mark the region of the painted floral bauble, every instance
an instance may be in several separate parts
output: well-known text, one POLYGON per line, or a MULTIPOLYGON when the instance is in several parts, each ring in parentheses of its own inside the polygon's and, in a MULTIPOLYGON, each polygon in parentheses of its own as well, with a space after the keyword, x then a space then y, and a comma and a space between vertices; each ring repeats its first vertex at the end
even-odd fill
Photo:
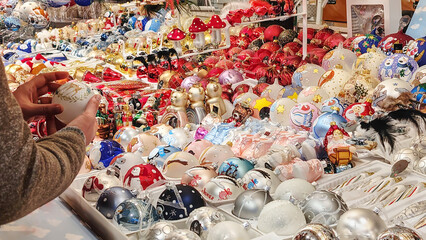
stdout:
POLYGON ((409 43, 406 50, 406 54, 416 60, 419 66, 421 66, 426 65, 426 53, 425 55, 426 49, 426 38, 419 38, 409 43))
POLYGON ((421 66, 414 72, 410 80, 410 84, 413 86, 418 86, 418 85, 426 83, 426 66, 421 66))
POLYGON ((406 35, 401 29, 401 31, 386 36, 380 41, 378 46, 382 51, 388 55, 395 53, 394 46, 394 44, 402 44, 402 47, 405 47, 410 41, 414 39, 408 35, 406 35))
POLYGON ((320 112, 318 108, 314 105, 310 103, 298 103, 291 109, 290 114, 290 118, 292 126, 297 129, 301 130, 310 131, 314 121, 319 116, 320 112))
POLYGON ((290 114, 291 110, 296 104, 294 101, 288 98, 283 98, 276 100, 272 105, 270 111, 270 116, 271 122, 275 123, 276 124, 280 124, 283 126, 290 126, 291 123, 290 118, 290 114))
POLYGON ((379 68, 382 63, 386 57, 386 55, 381 51, 375 48, 372 48, 372 50, 359 56, 355 62, 353 66, 353 70, 361 70, 359 69, 369 70, 372 77, 379 78, 379 68))
POLYGON ((89 100, 95 95, 90 86, 82 82, 71 81, 66 83, 57 89, 54 93, 52 99, 52 104, 59 104, 63 106, 64 110, 62 113, 55 116, 57 119, 66 124, 70 123, 70 122, 83 113, 89 100))
POLYGON ((356 62, 357 58, 356 54, 349 50, 342 47, 339 47, 327 53, 324 57, 322 62, 322 66, 326 71, 334 68, 338 65, 342 66, 344 70, 350 72, 352 69, 353 64, 356 62))
POLYGON ((297 100, 298 103, 304 103, 306 102, 314 104, 317 108, 321 108, 322 106, 323 101, 330 98, 330 97, 326 91, 318 86, 312 86, 306 88, 299 93, 297 100))
POLYGON ((293 75, 292 80, 292 86, 305 87, 313 86, 317 86, 318 82, 321 77, 326 71, 325 69, 318 65, 308 63, 297 68, 293 75))
POLYGON ((379 84, 376 87, 373 94, 373 107, 377 107, 382 109, 386 111, 393 111, 398 109, 400 105, 405 105, 410 104, 410 100, 412 97, 410 84, 406 82, 399 79, 390 79, 383 81, 379 84))
POLYGON ((414 72, 417 70, 418 66, 417 62, 412 58, 405 54, 394 54, 387 57, 382 63, 379 68, 379 77, 381 81, 388 79, 397 78, 407 82, 410 80, 414 72))
POLYGON ((332 97, 337 96, 339 95, 346 83, 350 78, 351 76, 350 72, 337 68, 333 68, 335 69, 329 70, 322 75, 318 83, 318 87, 319 86, 326 91, 328 95, 332 97))
POLYGON ((272 41, 275 39, 273 38, 278 38, 282 31, 284 31, 284 28, 282 26, 276 25, 271 25, 266 28, 264 32, 264 40, 268 42, 268 41, 272 41))

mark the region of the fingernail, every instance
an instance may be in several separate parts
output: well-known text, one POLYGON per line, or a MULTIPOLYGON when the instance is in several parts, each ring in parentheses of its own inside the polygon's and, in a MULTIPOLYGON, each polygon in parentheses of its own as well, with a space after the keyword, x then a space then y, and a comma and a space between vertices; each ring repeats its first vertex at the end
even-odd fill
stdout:
POLYGON ((60 113, 60 112, 64 111, 62 109, 62 106, 58 104, 55 106, 55 111, 60 113))
POLYGON ((95 100, 100 101, 101 99, 101 95, 97 94, 95 96, 95 100))

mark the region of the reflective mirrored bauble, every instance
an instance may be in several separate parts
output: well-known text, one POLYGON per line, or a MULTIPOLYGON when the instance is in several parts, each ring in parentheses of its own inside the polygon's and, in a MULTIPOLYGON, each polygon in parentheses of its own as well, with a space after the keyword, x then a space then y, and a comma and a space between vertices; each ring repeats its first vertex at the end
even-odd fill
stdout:
POLYGON ((293 240, 334 240, 338 239, 337 235, 334 230, 325 225, 314 223, 310 223, 312 224, 308 224, 299 231, 293 238, 293 240))
POLYGON ((186 224, 187 228, 194 232, 203 239, 206 239, 212 227, 218 223, 226 220, 224 214, 218 210, 210 207, 202 207, 193 211, 189 216, 186 222, 186 224))
POLYGON ((384 221, 374 212, 372 210, 359 208, 355 208, 349 210, 341 216, 336 228, 336 231, 340 239, 341 240, 366 239, 376 239, 380 233, 386 229, 386 225, 384 221))
POLYGON ((324 190, 320 190, 314 192, 309 195, 301 202, 300 206, 305 216, 308 223, 318 223, 326 225, 331 225, 336 224, 342 214, 346 212, 348 208, 346 204, 342 198, 333 192, 324 190))
POLYGON ((389 228, 384 231, 378 236, 377 240, 421 240, 422 238, 417 232, 409 228, 401 226, 396 226, 389 228))
POLYGON ((156 209, 149 203, 141 199, 132 198, 134 199, 128 199, 123 202, 116 208, 114 216, 114 223, 120 227, 122 227, 130 231, 135 231, 147 228, 149 227, 160 219, 156 209))
POLYGON ((158 222, 153 225, 142 234, 142 239, 159 240, 165 240, 167 235, 177 230, 177 227, 171 223, 165 221, 162 221, 158 222))
POLYGON ((257 219, 265 205, 273 200, 272 198, 267 190, 254 189, 250 189, 243 192, 236 198, 232 212, 237 217, 245 219, 257 219))
POLYGON ((105 217, 109 219, 113 218, 115 211, 119 204, 125 201, 126 200, 134 197, 130 191, 129 190, 122 187, 111 187, 113 188, 106 189, 100 196, 98 200, 96 205, 96 209, 102 213, 105 217))
POLYGON ((278 235, 282 236, 295 234, 298 230, 306 224, 306 221, 302 211, 297 207, 290 202, 285 200, 276 200, 266 204, 259 216, 258 221, 258 229, 263 232, 267 233, 274 232, 278 235))

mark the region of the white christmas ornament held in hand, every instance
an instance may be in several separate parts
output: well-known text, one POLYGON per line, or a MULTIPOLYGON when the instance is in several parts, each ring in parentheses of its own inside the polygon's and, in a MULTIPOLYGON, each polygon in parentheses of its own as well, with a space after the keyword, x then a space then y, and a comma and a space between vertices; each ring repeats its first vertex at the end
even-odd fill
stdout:
POLYGON ((95 95, 90 86, 82 82, 76 82, 74 81, 66 83, 57 89, 53 95, 52 100, 52 104, 59 104, 63 106, 64 110, 61 114, 56 115, 56 118, 65 124, 67 124, 83 113, 89 100, 95 95))

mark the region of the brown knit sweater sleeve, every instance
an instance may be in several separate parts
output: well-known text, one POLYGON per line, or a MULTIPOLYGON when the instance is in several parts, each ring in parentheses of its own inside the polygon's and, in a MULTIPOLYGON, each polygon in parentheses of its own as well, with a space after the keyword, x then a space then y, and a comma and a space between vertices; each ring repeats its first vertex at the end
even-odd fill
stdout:
POLYGON ((83 162, 85 151, 85 140, 83 132, 79 129, 74 127, 65 128, 50 136, 43 138, 37 142, 32 139, 32 135, 27 123, 23 118, 21 110, 17 102, 9 90, 3 64, 0 60, 0 225, 15 220, 24 216, 60 195, 71 183, 77 174, 83 162))

